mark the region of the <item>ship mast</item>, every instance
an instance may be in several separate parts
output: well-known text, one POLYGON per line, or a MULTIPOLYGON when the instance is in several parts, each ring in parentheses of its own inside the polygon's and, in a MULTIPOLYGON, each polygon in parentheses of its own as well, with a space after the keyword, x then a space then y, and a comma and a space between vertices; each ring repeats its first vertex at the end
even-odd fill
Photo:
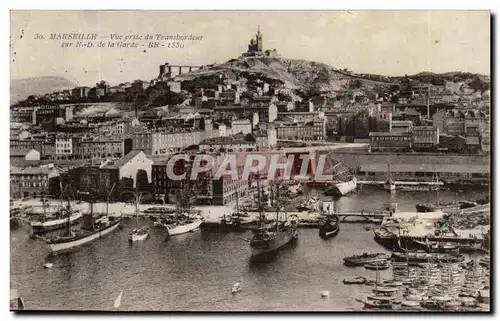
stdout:
POLYGON ((436 187, 436 205, 439 206, 439 179, 437 171, 435 174, 437 186, 436 187))
POLYGON ((140 200, 142 193, 138 193, 137 190, 137 186, 136 188, 136 192, 135 207, 136 225, 136 229, 138 228, 139 224, 139 219, 138 212, 139 212, 138 208, 140 201, 140 200))
MULTIPOLYGON (((68 195, 68 205, 66 210, 67 212, 67 218, 66 231, 66 235, 70 235, 71 234, 70 227, 71 223, 70 221, 71 211, 70 206, 70 202, 69 193, 68 195)), ((61 191, 61 203, 63 203, 64 193, 62 186, 62 182, 60 185, 61 191)), ((67 185, 66 190, 70 187, 68 186, 67 185)), ((61 209, 64 211, 64 208, 61 209)))
POLYGON ((279 184, 276 184, 276 198, 275 202, 276 206, 276 231, 278 234, 279 230, 279 206, 280 208, 279 199, 279 184))
POLYGON ((113 192, 115 185, 116 187, 116 182, 115 182, 112 187, 109 193, 108 192, 106 207, 106 216, 108 216, 109 208, 109 200, 112 192, 113 192))
POLYGON ((67 209, 67 230, 68 236, 70 233, 70 221, 71 211, 70 198, 68 193, 67 202, 68 202, 67 209))
POLYGON ((258 199, 257 200, 260 219, 261 224, 263 220, 263 212, 261 195, 260 178, 260 168, 259 171, 257 173, 257 195, 258 199))
POLYGON ((90 192, 90 201, 89 199, 90 207, 90 213, 92 225, 91 226, 93 231, 95 228, 94 223, 93 206, 94 201, 93 196, 92 192, 91 194, 90 192))
POLYGON ((236 191, 236 212, 239 213, 239 204, 238 200, 239 196, 239 190, 237 186, 236 191))
POLYGON ((42 206, 44 214, 44 217, 46 217, 46 207, 45 194, 44 190, 45 191, 44 187, 42 185, 42 191, 41 195, 42 199, 42 206))

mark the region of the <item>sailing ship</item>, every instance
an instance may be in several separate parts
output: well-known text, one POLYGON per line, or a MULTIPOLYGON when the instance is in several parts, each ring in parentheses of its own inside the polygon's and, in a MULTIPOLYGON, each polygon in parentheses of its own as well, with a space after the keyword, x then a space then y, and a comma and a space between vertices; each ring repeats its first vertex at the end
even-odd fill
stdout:
MULTIPOLYGON (((196 185, 192 184, 192 180, 187 179, 183 181, 182 188, 179 192, 177 199, 177 204, 175 210, 176 214, 169 218, 166 224, 164 224, 168 236, 171 236, 183 234, 199 229, 203 221, 199 213, 194 210, 194 204, 196 197, 195 191, 197 187, 196 185)), ((191 168, 187 168, 186 177, 190 177, 190 172, 191 168)))
POLYGON ((364 308, 373 309, 382 309, 389 310, 393 308, 393 304, 395 304, 396 296, 395 296, 399 290, 398 288, 394 287, 384 287, 379 286, 380 282, 380 274, 378 268, 376 272, 376 277, 375 281, 374 288, 372 288, 372 294, 367 295, 365 298, 356 298, 356 300, 364 304, 364 308))
POLYGON ((83 213, 79 210, 73 208, 69 214, 69 218, 68 218, 67 209, 59 209, 54 213, 50 215, 45 215, 38 220, 29 222, 33 230, 33 233, 38 234, 52 231, 57 230, 63 228, 68 224, 68 220, 70 225, 74 225, 80 222, 83 218, 83 213))
POLYGON ((325 191, 325 195, 338 196, 343 196, 353 191, 357 188, 357 179, 355 176, 351 176, 348 180, 341 182, 336 183, 330 188, 325 191))
POLYGON ((136 218, 135 227, 129 234, 128 239, 131 243, 144 240, 148 238, 149 236, 149 229, 145 227, 143 227, 139 228, 139 222, 138 207, 140 200, 141 194, 138 194, 136 190, 135 203, 135 214, 136 218))
MULTIPOLYGON (((432 204, 428 198, 428 203, 420 203, 416 205, 417 212, 433 212, 437 211, 450 212, 457 212, 461 210, 471 208, 479 205, 475 202, 466 201, 450 202, 444 203, 439 201, 439 178, 436 172, 433 177, 433 183, 435 184, 434 189, 436 192, 436 203, 432 204)), ((430 192, 432 188, 429 184, 429 196, 430 198, 430 192)))
MULTIPOLYGON (((42 199, 43 215, 38 215, 37 219, 33 220, 30 220, 30 225, 32 229, 34 234, 39 234, 56 230, 64 228, 68 222, 67 211, 63 209, 61 203, 61 208, 51 213, 47 212, 48 203, 46 199, 42 199)), ((79 210, 73 209, 69 215, 69 224, 74 225, 82 221, 83 217, 83 213, 79 210)), ((61 190, 61 194, 63 194, 63 189, 61 184, 60 186, 61 190)))
POLYGON ((333 157, 333 152, 330 152, 325 159, 330 162, 330 167, 325 171, 326 175, 332 175, 334 180, 330 186, 325 190, 324 194, 328 196, 336 196, 338 197, 343 196, 353 191, 357 188, 357 179, 354 174, 352 170, 347 166, 333 157))
POLYGON ((260 188, 260 177, 257 177, 257 192, 259 196, 259 215, 258 228, 252 230, 254 234, 249 243, 252 251, 252 257, 257 257, 266 254, 274 252, 278 250, 293 240, 298 238, 298 218, 295 216, 288 217, 285 211, 285 221, 280 221, 279 187, 277 190, 276 205, 276 219, 274 223, 269 224, 266 219, 262 209, 260 198, 261 193, 260 188))
MULTIPOLYGON (((93 208, 94 201, 90 191, 86 193, 82 193, 90 196, 89 202, 90 208, 89 213, 85 213, 84 216, 83 227, 79 230, 71 230, 69 222, 69 218, 72 213, 69 196, 67 207, 64 209, 67 217, 66 233, 63 235, 56 235, 49 239, 44 239, 49 246, 49 250, 53 253, 56 253, 70 250, 76 247, 89 243, 106 235, 118 228, 123 218, 108 217, 107 213, 99 217, 94 217, 93 208)), ((115 185, 114 185, 110 192, 111 193, 115 185)), ((108 203, 109 201, 109 194, 108 196, 108 203)))

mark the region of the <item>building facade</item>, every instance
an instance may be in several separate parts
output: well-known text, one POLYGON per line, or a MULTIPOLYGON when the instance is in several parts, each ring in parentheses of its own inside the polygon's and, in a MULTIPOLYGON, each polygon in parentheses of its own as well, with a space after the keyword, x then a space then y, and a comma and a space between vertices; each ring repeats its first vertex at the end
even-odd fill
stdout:
POLYGON ((314 119, 314 120, 301 123, 297 122, 287 123, 282 123, 276 127, 277 137, 278 140, 300 140, 311 141, 324 140, 326 137, 326 119, 314 119))
POLYGON ((38 197, 50 195, 55 195, 59 187, 59 172, 57 169, 48 167, 29 167, 24 169, 16 168, 11 168, 10 175, 10 187, 11 197, 17 198, 38 197))

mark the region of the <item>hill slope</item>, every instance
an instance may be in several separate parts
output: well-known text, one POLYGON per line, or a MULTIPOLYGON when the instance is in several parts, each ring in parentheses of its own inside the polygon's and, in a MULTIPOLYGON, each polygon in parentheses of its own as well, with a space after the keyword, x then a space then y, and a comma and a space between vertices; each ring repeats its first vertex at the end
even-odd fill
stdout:
MULTIPOLYGON (((323 63, 295 59, 275 58, 262 58, 248 57, 246 58, 232 59, 225 63, 208 66, 188 74, 177 76, 176 80, 183 81, 214 76, 229 70, 238 76, 249 79, 254 78, 270 81, 278 81, 288 88, 310 95, 324 93, 346 89, 356 89, 367 92, 384 92, 392 85, 397 85, 401 83, 404 77, 394 77, 366 74, 357 74, 344 69, 337 69, 323 63)), ((409 76, 413 80, 423 83, 432 83, 436 85, 442 85, 446 82, 461 82, 475 91, 483 91, 489 87, 489 76, 458 72, 451 72, 442 74, 426 73, 409 76)))
POLYGON ((55 91, 76 87, 76 84, 66 78, 53 76, 42 76, 44 77, 39 77, 19 79, 14 79, 10 81, 10 99, 12 103, 25 99, 30 95, 42 95, 47 93, 51 93, 55 91))

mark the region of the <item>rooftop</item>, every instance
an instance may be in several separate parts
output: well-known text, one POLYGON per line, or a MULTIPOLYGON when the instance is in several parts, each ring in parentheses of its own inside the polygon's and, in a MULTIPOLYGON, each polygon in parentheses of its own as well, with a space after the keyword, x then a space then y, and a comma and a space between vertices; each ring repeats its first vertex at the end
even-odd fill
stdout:
POLYGON ((409 132, 370 132, 369 135, 371 137, 387 137, 404 136, 410 136, 413 134, 409 132))
POLYGON ((393 120, 392 122, 392 126, 397 125, 410 125, 414 123, 411 121, 397 121, 393 120))
POLYGON ((21 175, 25 174, 32 175, 49 174, 56 170, 52 168, 40 167, 28 167, 23 169, 21 168, 14 167, 10 169, 10 174, 13 175, 21 175))
POLYGON ((244 134, 240 133, 232 136, 226 136, 209 138, 204 140, 199 144, 201 145, 223 145, 246 144, 254 144, 255 142, 255 138, 250 134, 244 134))
POLYGON ((37 149, 28 149, 30 148, 24 149, 15 149, 11 148, 10 151, 10 157, 22 157, 26 156, 27 153, 33 150, 37 151, 35 150, 37 149))
POLYGON ((141 150, 133 150, 121 158, 106 165, 101 168, 108 169, 118 169, 120 168, 133 159, 138 155, 141 153, 145 153, 141 150))
POLYGON ((437 127, 433 126, 416 126, 412 129, 417 130, 437 130, 437 127))

